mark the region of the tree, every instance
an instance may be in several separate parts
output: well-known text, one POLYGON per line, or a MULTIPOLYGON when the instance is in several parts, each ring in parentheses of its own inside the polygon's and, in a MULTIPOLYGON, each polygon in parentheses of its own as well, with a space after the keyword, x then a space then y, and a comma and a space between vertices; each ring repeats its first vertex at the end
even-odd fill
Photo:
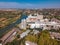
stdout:
POLYGON ((37 43, 38 40, 36 36, 34 35, 29 35, 25 38, 28 42, 29 41, 37 43))
POLYGON ((57 41, 53 39, 50 38, 50 36, 49 32, 45 30, 44 32, 43 30, 39 38, 38 45, 57 45, 57 41))
POLYGON ((20 38, 20 35, 18 33, 17 38, 20 38))

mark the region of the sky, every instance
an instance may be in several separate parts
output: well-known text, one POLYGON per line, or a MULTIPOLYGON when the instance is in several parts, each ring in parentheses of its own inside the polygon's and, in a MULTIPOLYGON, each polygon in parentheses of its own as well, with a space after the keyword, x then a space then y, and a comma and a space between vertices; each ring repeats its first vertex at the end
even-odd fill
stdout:
POLYGON ((32 8, 60 8, 60 0, 0 0, 0 8, 29 8, 27 9, 32 8))

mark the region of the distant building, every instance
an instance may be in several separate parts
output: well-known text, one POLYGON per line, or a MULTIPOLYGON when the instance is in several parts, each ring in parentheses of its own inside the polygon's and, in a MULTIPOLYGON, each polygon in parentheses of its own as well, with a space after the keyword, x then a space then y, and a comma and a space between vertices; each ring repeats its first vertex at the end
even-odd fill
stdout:
POLYGON ((36 13, 33 15, 30 14, 26 20, 26 22, 30 27, 31 28, 39 28, 40 27, 38 22, 41 22, 39 21, 43 19, 43 15, 40 15, 36 13))
POLYGON ((27 36, 30 31, 31 30, 28 30, 26 31, 21 34, 20 33, 20 38, 25 38, 23 37, 27 36))
POLYGON ((26 20, 24 19, 23 18, 20 25, 19 23, 19 28, 22 29, 26 29, 26 20))
POLYGON ((50 32, 50 35, 52 39, 55 39, 60 40, 60 33, 54 32, 50 32))
POLYGON ((28 22, 34 22, 39 21, 43 19, 43 15, 37 15, 39 14, 35 15, 37 14, 33 15, 30 14, 26 20, 28 22))
POLYGON ((1 43, 0 45, 2 45, 1 43))
POLYGON ((36 43, 28 41, 27 42, 26 40, 25 45, 38 45, 36 43))
POLYGON ((28 17, 28 18, 22 20, 20 25, 18 26, 22 29, 26 29, 28 25, 30 29, 31 27, 31 29, 38 28, 43 28, 43 30, 47 30, 45 29, 49 30, 54 29, 56 30, 60 28, 60 24, 58 22, 54 21, 49 21, 49 19, 45 18, 47 19, 43 19, 43 15, 40 15, 36 13, 35 12, 33 16, 31 13, 28 17))

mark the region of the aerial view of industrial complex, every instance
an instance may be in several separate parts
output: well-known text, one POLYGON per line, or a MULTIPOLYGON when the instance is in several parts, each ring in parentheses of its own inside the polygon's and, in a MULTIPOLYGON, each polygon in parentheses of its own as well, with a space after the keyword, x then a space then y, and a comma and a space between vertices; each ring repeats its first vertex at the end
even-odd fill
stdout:
POLYGON ((4 1, 6 0, 1 0, 0 3, 0 45, 60 45, 60 6, 59 3, 60 5, 60 0, 8 0, 4 1))

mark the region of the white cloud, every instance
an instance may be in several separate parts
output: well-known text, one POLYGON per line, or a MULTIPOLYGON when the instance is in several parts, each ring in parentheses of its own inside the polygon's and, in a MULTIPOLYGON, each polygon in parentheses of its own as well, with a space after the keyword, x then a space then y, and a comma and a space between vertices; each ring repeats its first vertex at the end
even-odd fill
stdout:
POLYGON ((41 3, 35 4, 27 3, 23 3, 11 2, 0 2, 0 8, 58 8, 59 6, 59 4, 48 4, 50 3, 46 4, 48 3, 43 4, 41 3))
POLYGON ((22 7, 20 8, 26 7, 24 8, 29 7, 33 5, 29 3, 23 3, 11 2, 0 2, 0 8, 19 8, 22 7))

